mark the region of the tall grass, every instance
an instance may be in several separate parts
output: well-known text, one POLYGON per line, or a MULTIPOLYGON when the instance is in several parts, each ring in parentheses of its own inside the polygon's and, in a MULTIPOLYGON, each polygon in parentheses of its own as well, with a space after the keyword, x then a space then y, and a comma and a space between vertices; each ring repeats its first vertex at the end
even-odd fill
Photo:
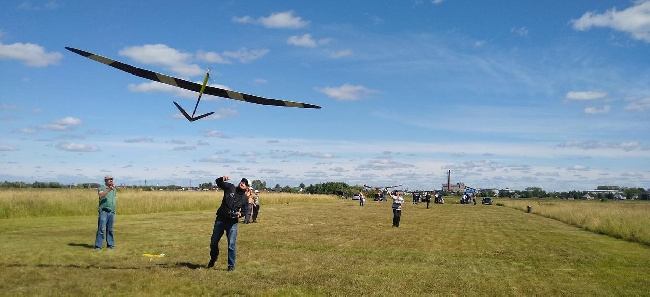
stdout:
MULTIPOLYGON (((13 218, 86 215, 97 213, 98 201, 97 191, 93 189, 10 189, 8 190, 0 190, 0 219, 13 218)), ((117 198, 117 214, 142 214, 181 211, 192 211, 215 210, 219 207, 223 195, 223 191, 143 191, 127 189, 118 189, 117 198)), ((284 204, 292 202, 298 202, 317 201, 325 199, 334 199, 333 196, 320 195, 269 193, 261 193, 261 204, 284 204)))
POLYGON ((596 233, 603 234, 630 241, 650 245, 650 203, 639 201, 607 201, 603 202, 592 200, 576 200, 572 201, 543 199, 500 199, 496 201, 506 206, 526 211, 528 206, 531 206, 532 213, 555 219, 596 233))

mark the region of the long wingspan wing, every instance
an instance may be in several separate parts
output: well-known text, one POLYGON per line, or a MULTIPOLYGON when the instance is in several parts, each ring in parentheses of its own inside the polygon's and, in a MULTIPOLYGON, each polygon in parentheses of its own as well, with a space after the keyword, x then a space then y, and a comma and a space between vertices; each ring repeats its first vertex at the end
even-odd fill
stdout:
MULTIPOLYGON (((69 47, 66 47, 68 50, 88 58, 107 65, 140 77, 196 92, 200 92, 203 86, 200 84, 173 77, 163 74, 140 68, 133 66, 101 56, 85 51, 69 47)), ((321 107, 316 105, 305 103, 266 98, 262 97, 218 88, 206 85, 203 93, 220 97, 233 99, 258 104, 265 105, 291 107, 320 109, 321 107)))

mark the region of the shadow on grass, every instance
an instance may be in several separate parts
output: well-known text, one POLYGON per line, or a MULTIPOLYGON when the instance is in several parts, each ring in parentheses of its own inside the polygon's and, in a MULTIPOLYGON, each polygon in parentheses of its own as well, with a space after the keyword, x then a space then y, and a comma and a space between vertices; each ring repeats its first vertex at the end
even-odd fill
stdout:
POLYGON ((159 267, 166 268, 183 268, 196 269, 205 268, 205 265, 192 263, 186 262, 176 262, 178 263, 168 264, 158 264, 159 267))
POLYGON ((94 249, 94 246, 89 244, 81 243, 68 243, 68 246, 75 247, 82 247, 90 249, 94 249))

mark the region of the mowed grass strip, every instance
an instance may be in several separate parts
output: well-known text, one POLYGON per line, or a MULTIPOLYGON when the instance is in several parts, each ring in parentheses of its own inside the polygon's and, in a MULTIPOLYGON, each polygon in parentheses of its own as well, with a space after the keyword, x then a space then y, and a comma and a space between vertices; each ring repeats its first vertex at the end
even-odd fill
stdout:
POLYGON ((392 214, 389 203, 368 201, 363 208, 355 201, 328 198, 262 205, 258 224, 239 224, 237 269, 227 273, 225 237, 220 244, 221 255, 214 269, 205 269, 209 250, 208 246, 214 218, 214 210, 124 215, 118 215, 115 228, 117 249, 96 251, 92 249, 96 223, 96 216, 26 218, 3 220, 0 225, 0 291, 7 295, 26 294, 98 295, 103 294, 136 295, 346 295, 513 295, 647 295, 650 287, 650 250, 647 246, 589 232, 555 220, 506 207, 450 204, 426 206, 405 204, 400 228, 391 228, 392 214), (145 258, 142 253, 165 254, 164 258, 145 258))

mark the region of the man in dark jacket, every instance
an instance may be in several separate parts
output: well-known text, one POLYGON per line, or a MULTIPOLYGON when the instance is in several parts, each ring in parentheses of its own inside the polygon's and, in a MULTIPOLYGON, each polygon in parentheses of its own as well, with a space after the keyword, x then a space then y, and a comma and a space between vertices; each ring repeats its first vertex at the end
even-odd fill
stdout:
POLYGON ((235 269, 236 252, 235 247, 237 233, 238 219, 246 214, 241 211, 246 212, 246 206, 248 202, 246 192, 250 185, 249 179, 243 178, 237 186, 226 182, 230 179, 228 175, 215 179, 216 185, 225 192, 220 206, 217 211, 210 245, 210 260, 207 266, 209 268, 213 267, 218 257, 219 253, 218 244, 224 232, 226 233, 228 245, 228 272, 235 269))

